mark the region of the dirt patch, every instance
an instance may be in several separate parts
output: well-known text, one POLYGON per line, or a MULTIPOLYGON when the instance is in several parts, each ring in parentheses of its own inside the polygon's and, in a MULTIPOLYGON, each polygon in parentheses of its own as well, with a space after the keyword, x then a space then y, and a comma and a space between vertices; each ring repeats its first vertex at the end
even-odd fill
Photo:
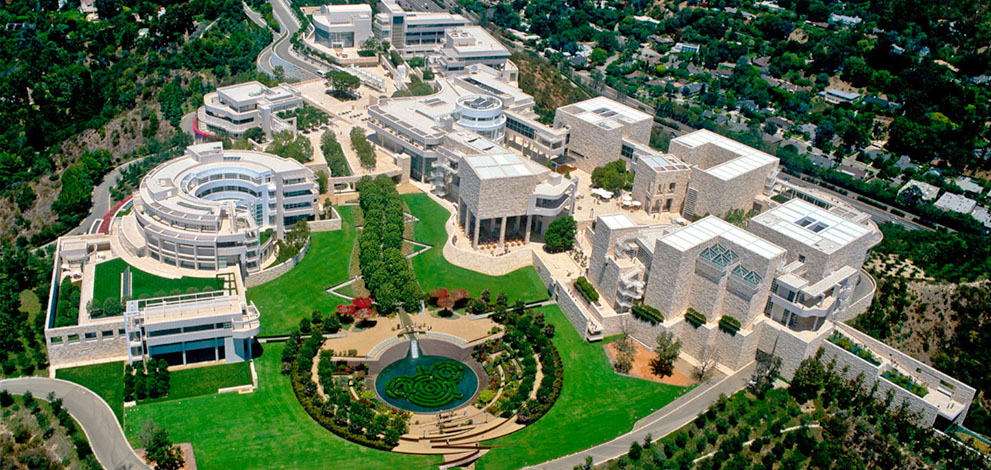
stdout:
MULTIPOLYGON (((671 376, 660 378, 653 374, 649 365, 650 361, 654 356, 653 352, 637 341, 633 341, 635 352, 633 366, 628 375, 646 380, 679 386, 689 386, 697 383, 690 378, 692 367, 682 359, 678 359, 675 363, 675 370, 671 376)), ((611 364, 615 365, 616 361, 617 352, 616 348, 617 342, 612 342, 602 345, 611 364)))

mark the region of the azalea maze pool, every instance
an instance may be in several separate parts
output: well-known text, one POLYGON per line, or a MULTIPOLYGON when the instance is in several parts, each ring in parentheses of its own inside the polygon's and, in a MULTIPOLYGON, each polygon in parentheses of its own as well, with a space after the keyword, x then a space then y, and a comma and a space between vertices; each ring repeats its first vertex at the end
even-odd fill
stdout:
POLYGON ((407 357, 389 365, 379 373, 375 381, 375 388, 381 398, 389 404, 398 408, 419 413, 427 413, 454 409, 471 399, 478 388, 478 379, 474 371, 466 365, 455 360, 440 356, 422 356, 416 359, 407 357))

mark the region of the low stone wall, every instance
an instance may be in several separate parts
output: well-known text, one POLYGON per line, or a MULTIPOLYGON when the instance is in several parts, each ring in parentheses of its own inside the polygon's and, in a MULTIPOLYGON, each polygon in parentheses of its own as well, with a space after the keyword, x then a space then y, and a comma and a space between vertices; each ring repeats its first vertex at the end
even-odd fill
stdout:
POLYGON ((86 362, 100 362, 119 358, 127 355, 127 347, 126 334, 121 331, 125 328, 123 315, 118 320, 91 324, 52 328, 45 330, 45 336, 50 366, 55 367, 65 366, 86 362), (86 338, 87 334, 92 334, 93 338, 86 338), (52 338, 57 338, 55 343, 52 338))
MULTIPOLYGON (((308 239, 305 245, 296 256, 278 265, 270 267, 258 272, 249 274, 244 283, 246 288, 254 287, 271 281, 279 277, 289 271, 304 258, 310 245, 310 239, 308 239)), ((340 221, 339 216, 336 220, 340 221)))
POLYGON ((532 263, 538 274, 549 292, 552 288, 555 281, 549 269, 535 250, 531 250, 532 258, 532 263))
POLYGON ((587 337, 588 320, 575 299, 569 295, 568 291, 559 283, 555 283, 553 298, 557 301, 558 305, 561 310, 576 329, 583 339, 587 337))
POLYGON ((307 224, 311 232, 323 232, 340 230, 342 227, 342 220, 335 208, 332 208, 333 218, 331 219, 327 219, 308 221, 307 224))

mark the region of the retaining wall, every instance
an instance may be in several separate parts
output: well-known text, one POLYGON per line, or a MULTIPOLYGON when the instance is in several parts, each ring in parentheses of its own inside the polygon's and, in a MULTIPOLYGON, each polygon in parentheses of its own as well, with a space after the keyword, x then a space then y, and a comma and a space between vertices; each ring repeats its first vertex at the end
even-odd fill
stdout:
MULTIPOLYGON (((254 287, 273 280, 279 277, 289 271, 304 258, 309 248, 311 239, 308 239, 305 245, 296 256, 278 265, 270 267, 258 272, 249 275, 244 282, 246 288, 254 287)), ((338 222, 338 224, 340 220, 338 216, 338 222)))

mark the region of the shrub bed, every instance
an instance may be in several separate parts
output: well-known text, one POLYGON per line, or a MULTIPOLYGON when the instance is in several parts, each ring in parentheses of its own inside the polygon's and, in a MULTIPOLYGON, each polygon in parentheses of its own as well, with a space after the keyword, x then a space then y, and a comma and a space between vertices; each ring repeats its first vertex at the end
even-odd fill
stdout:
POLYGON ((696 328, 706 323, 706 317, 700 313, 692 308, 688 308, 685 314, 686 320, 696 328))
POLYGON ((926 386, 915 382, 914 379, 896 370, 889 370, 882 373, 882 377, 921 397, 926 396, 929 392, 926 386))
MULTIPOLYGON (((390 450, 397 445, 401 435, 408 431, 407 416, 402 413, 393 413, 387 408, 367 399, 354 399, 350 392, 336 385, 333 374, 340 369, 331 359, 332 351, 320 351, 321 357, 318 372, 327 400, 317 392, 317 384, 311 376, 313 362, 324 340, 322 334, 316 333, 303 341, 298 329, 294 329, 283 351, 282 362, 282 373, 290 376, 294 394, 305 411, 320 425, 346 440, 377 449, 390 450)), ((360 370, 355 374, 363 378, 365 372, 360 370)))
POLYGON ((655 325, 664 321, 663 315, 657 309, 645 304, 637 304, 632 306, 631 310, 634 316, 645 321, 655 325))
POLYGON ((720 330, 721 330, 732 335, 734 335, 738 332, 741 327, 740 323, 737 319, 729 315, 725 315, 720 318, 718 326, 720 330))
POLYGON ((576 279, 574 286, 588 303, 593 303, 599 300, 599 295, 594 286, 583 276, 581 276, 576 279))
POLYGON ((869 350, 865 347, 853 341, 838 331, 834 331, 827 339, 829 341, 868 362, 876 366, 880 365, 880 360, 869 350))

